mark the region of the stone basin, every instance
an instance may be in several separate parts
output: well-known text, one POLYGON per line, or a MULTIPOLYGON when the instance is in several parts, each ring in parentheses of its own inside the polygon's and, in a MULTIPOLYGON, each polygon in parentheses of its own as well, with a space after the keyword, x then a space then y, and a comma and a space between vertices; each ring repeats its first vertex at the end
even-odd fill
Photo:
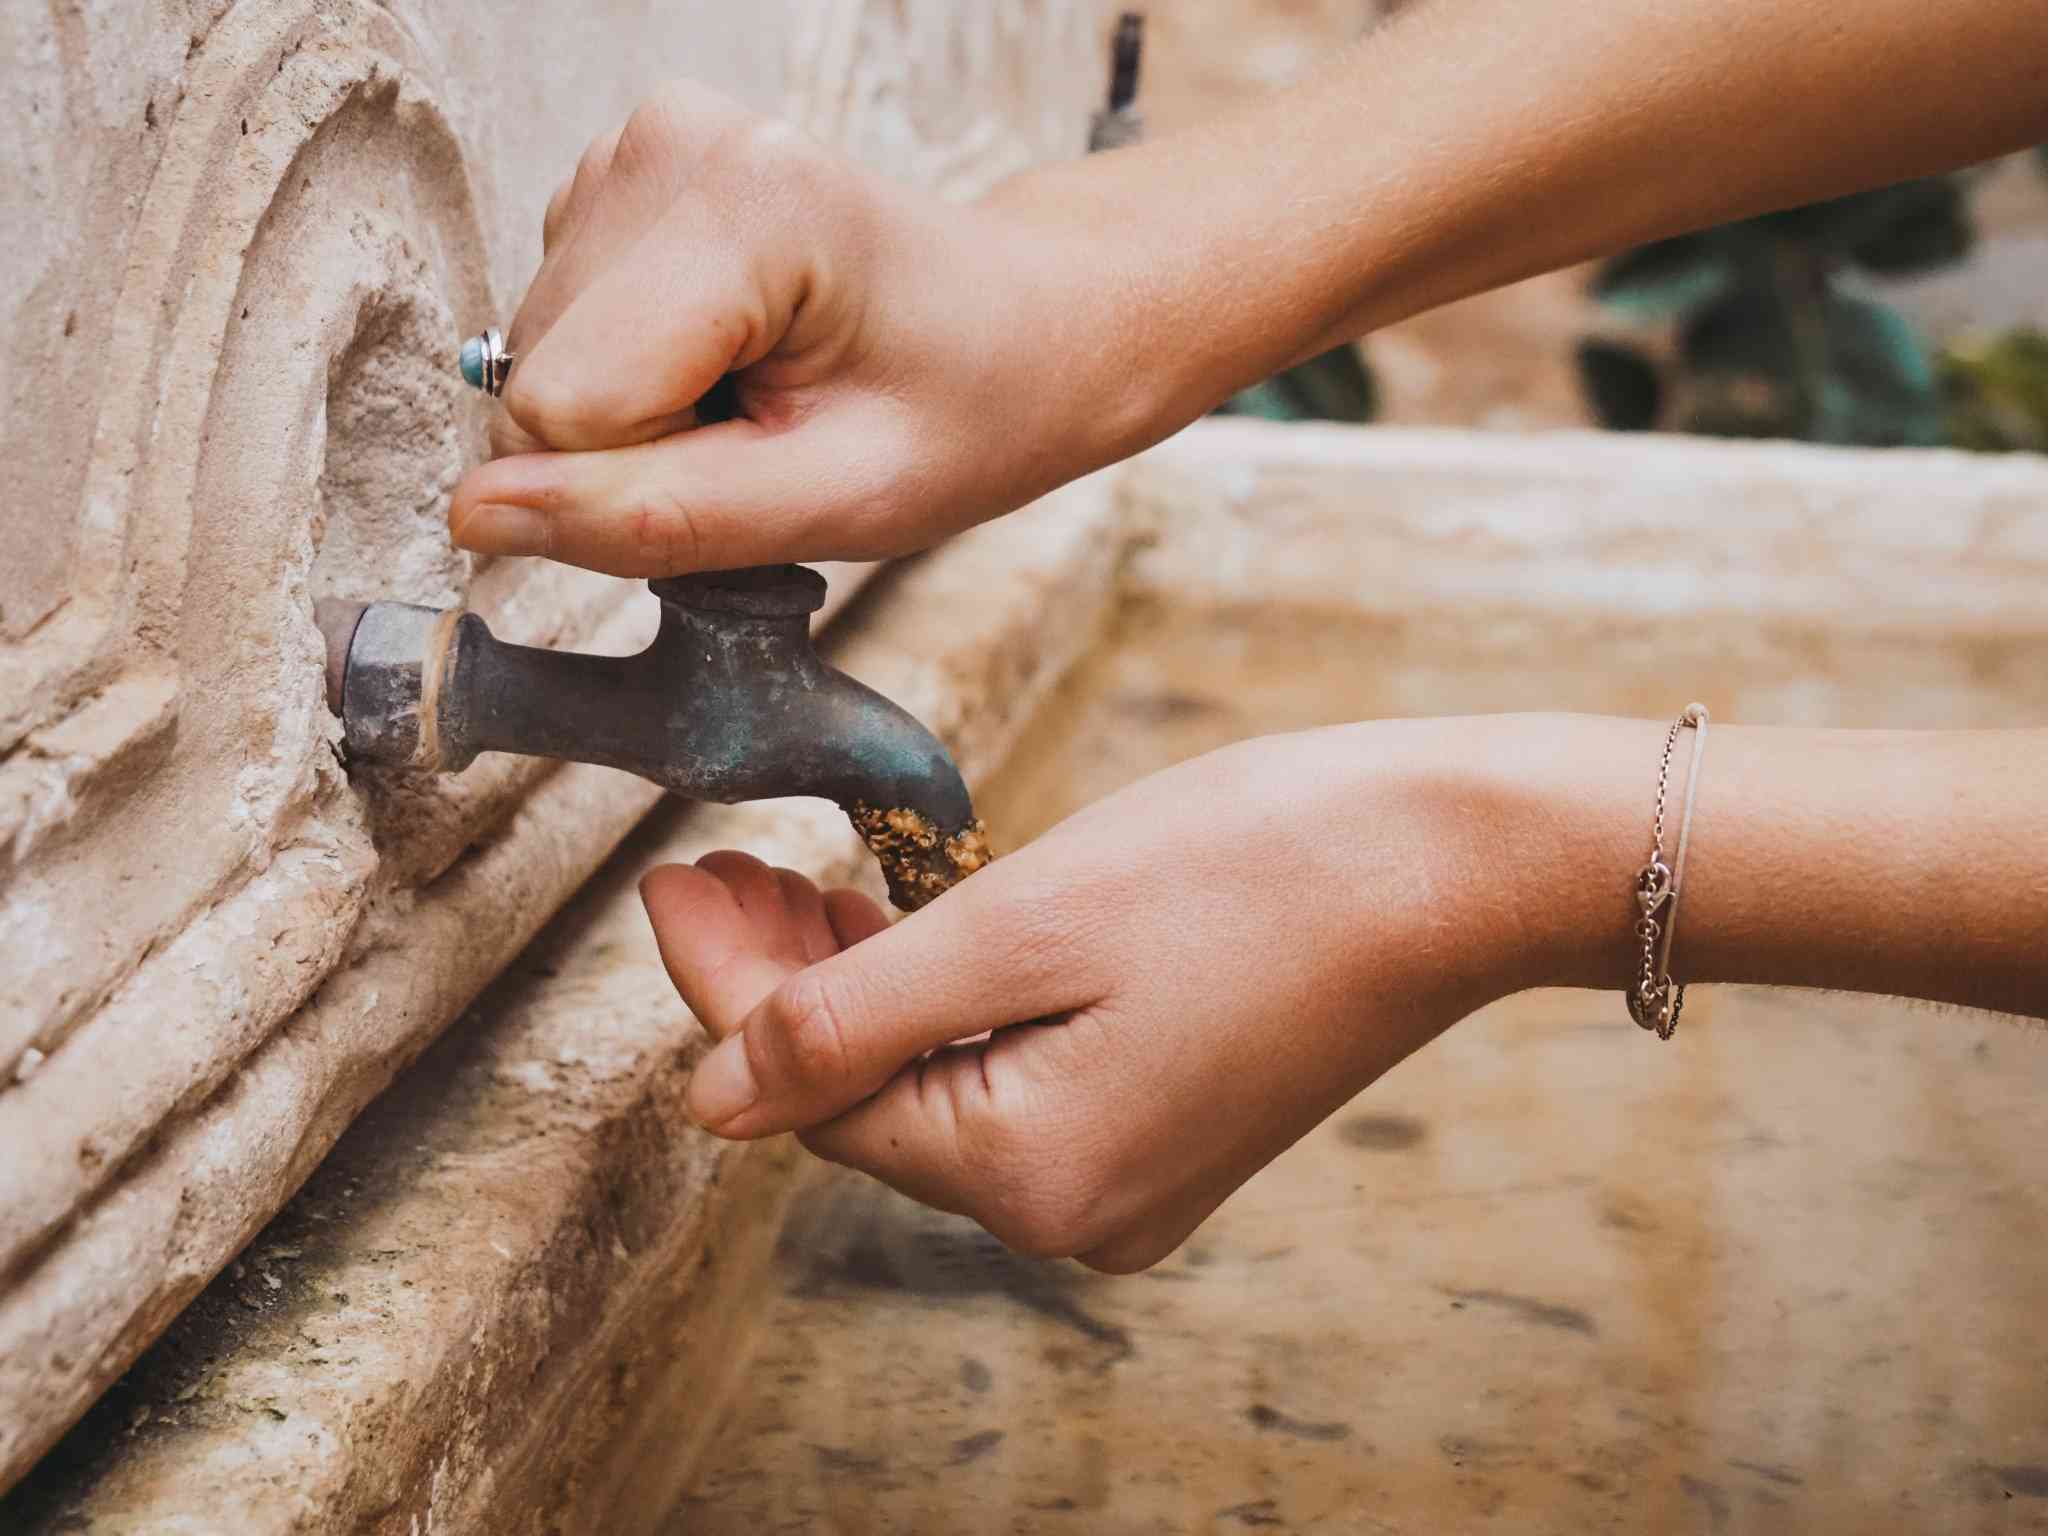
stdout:
MULTIPOLYGON (((1700 988, 1672 1047, 1645 1040, 1612 996, 1557 991, 1514 997, 1457 1026, 1275 1162, 1157 1270, 1127 1279, 1012 1258, 973 1228, 812 1164, 785 1141, 728 1149, 689 1128, 680 1092, 700 1048, 661 972, 632 891, 647 864, 731 842, 829 878, 868 878, 829 806, 660 809, 488 994, 346 1134, 303 1191, 13 1497, 24 1530, 190 1529, 391 1531, 1136 1530, 2021 1529, 2048 1516, 2048 1202, 2037 1173, 2048 1124, 2048 1043, 2009 1020, 1864 997, 1700 988)), ((1521 438, 1208 422, 1135 462, 884 575, 831 631, 833 660, 900 699, 954 742, 1000 848, 1148 771, 1241 736, 1377 715, 1566 708, 1663 717, 1697 696, 1726 721, 1878 726, 2000 726, 2048 720, 2048 466, 2039 461, 1563 435, 1521 438)))

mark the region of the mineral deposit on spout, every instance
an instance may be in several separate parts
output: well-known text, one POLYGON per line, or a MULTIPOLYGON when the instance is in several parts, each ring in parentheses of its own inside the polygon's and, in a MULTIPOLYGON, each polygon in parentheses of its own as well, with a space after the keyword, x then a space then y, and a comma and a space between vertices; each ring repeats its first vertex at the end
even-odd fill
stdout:
POLYGON ((893 904, 905 912, 917 910, 987 864, 993 857, 983 822, 977 819, 952 836, 943 836, 938 828, 920 812, 906 808, 882 809, 858 803, 848 811, 850 820, 882 867, 893 904))

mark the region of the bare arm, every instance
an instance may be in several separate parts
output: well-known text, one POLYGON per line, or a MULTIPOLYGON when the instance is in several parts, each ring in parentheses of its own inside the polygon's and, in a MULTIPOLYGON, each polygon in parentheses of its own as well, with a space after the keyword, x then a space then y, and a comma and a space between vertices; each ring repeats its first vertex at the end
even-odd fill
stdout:
POLYGON ((1023 174, 969 209, 886 183, 700 89, 682 85, 649 102, 591 152, 549 205, 545 260, 512 326, 513 370, 496 439, 506 456, 467 477, 449 511, 457 541, 484 552, 535 554, 639 576, 792 559, 877 557, 917 549, 1160 439, 1274 368, 1428 306, 1654 236, 1966 163, 2048 137, 2048 7, 2039 0, 1670 0, 1624 5, 1428 0, 1351 48, 1316 78, 1203 130, 1023 174), (741 419, 690 432, 697 398, 723 375, 737 376, 741 419))
POLYGON ((2048 9, 2035 0, 1861 0, 1842 6, 1798 0, 1655 0, 1642 4, 1532 4, 1509 0, 1425 0, 1366 38, 1310 81, 1226 121, 1091 162, 1027 175, 997 195, 1042 217, 1118 232, 1109 242, 1128 256, 1121 287, 1126 355, 1182 365, 1132 378, 1141 391, 1127 418, 1140 441, 1195 417, 1237 388, 1327 346, 1448 301, 1657 237, 1957 167, 2048 138, 2048 9))
MULTIPOLYGON (((1902 732, 1716 727, 1706 743, 1673 964, 1679 980, 1734 981, 1885 993, 2048 1017, 2048 730, 1902 732)), ((1524 982, 1621 989, 1632 961, 1626 932, 1635 915, 1626 877, 1646 859, 1660 724, 1581 717, 1505 717, 1485 727, 1515 763, 1493 786, 1505 877, 1525 955, 1541 957, 1524 982)), ((1689 744, 1682 739, 1673 781, 1682 784, 1689 744)))
MULTIPOLYGON (((1172 768, 1086 810, 893 928, 863 896, 816 893, 734 853, 650 874, 643 889, 671 975, 720 1045, 696 1071, 690 1105, 720 1135, 751 1137, 798 1128, 814 1150, 979 1221, 1010 1244, 1120 1270, 1155 1263, 1263 1163, 1414 1050, 1486 1002, 1533 985, 1605 988, 1617 1023, 1635 952, 1631 876, 1645 859, 1662 722, 1529 715, 1371 723, 1250 742, 1172 768)), ((2048 731, 1892 733, 1713 727, 1706 747, 1672 965, 1677 979, 1845 987, 2025 1013, 2048 1014, 2048 731)), ((1621 1039, 1616 1048, 1664 1051, 1684 1071, 1684 1029, 1673 1047, 1621 1039)))

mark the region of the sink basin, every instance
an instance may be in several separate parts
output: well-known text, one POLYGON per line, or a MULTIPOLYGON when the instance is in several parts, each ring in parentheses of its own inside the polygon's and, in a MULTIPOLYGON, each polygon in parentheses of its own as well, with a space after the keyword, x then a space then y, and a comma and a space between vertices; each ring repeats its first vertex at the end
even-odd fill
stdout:
MULTIPOLYGON (((1671 1048, 1642 1036, 1616 996, 1551 991, 1512 998, 1455 1027, 1271 1165, 1157 1271, 1121 1280, 1012 1258, 973 1227, 842 1175, 808 1189, 782 1247, 761 1348, 678 1528, 703 1533, 768 1530, 828 1510, 843 1530, 1783 1530, 1958 1529, 2048 1490, 2048 1198, 2037 1175, 2048 1124, 2048 1044, 2007 1020, 1866 997, 1700 987, 1671 1048)), ((1538 474, 1529 442, 1414 435, 1361 456, 1350 434, 1249 428, 1165 450, 1130 491, 1154 541, 1137 548, 1100 641, 1071 672, 981 797, 992 826, 1024 838, 1139 775, 1245 735, 1387 714, 1561 707, 1660 716, 1699 696, 1724 720, 1991 726, 2048 719, 2048 610, 1991 571, 2003 547, 2038 577, 2045 513, 1958 507, 1940 488, 1979 467, 1945 457, 1896 460, 1889 493, 1869 456, 1685 445, 1689 460, 1610 440, 1564 439, 1538 474)))

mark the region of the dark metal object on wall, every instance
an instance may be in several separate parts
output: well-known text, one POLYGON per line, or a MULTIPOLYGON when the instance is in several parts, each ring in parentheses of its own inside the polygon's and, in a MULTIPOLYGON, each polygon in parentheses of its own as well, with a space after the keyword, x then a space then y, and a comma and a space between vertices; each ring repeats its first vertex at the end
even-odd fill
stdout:
POLYGON ((1113 149, 1136 142, 1143 137, 1143 119, 1136 106, 1143 43, 1144 17, 1140 12, 1122 12, 1113 39, 1111 70, 1106 106, 1093 118, 1089 142, 1089 152, 1113 149))
POLYGON ((599 764, 631 771, 685 797, 729 803, 791 795, 818 795, 842 806, 883 861, 894 900, 908 911, 987 862, 986 846, 966 788, 947 749, 904 709, 821 661, 812 646, 808 620, 824 601, 826 581, 809 568, 781 564, 650 581, 662 605, 661 628, 649 648, 634 657, 603 657, 500 642, 476 614, 388 602, 324 607, 319 617, 330 647, 329 704, 342 719, 350 759, 451 773, 491 749, 599 764))

